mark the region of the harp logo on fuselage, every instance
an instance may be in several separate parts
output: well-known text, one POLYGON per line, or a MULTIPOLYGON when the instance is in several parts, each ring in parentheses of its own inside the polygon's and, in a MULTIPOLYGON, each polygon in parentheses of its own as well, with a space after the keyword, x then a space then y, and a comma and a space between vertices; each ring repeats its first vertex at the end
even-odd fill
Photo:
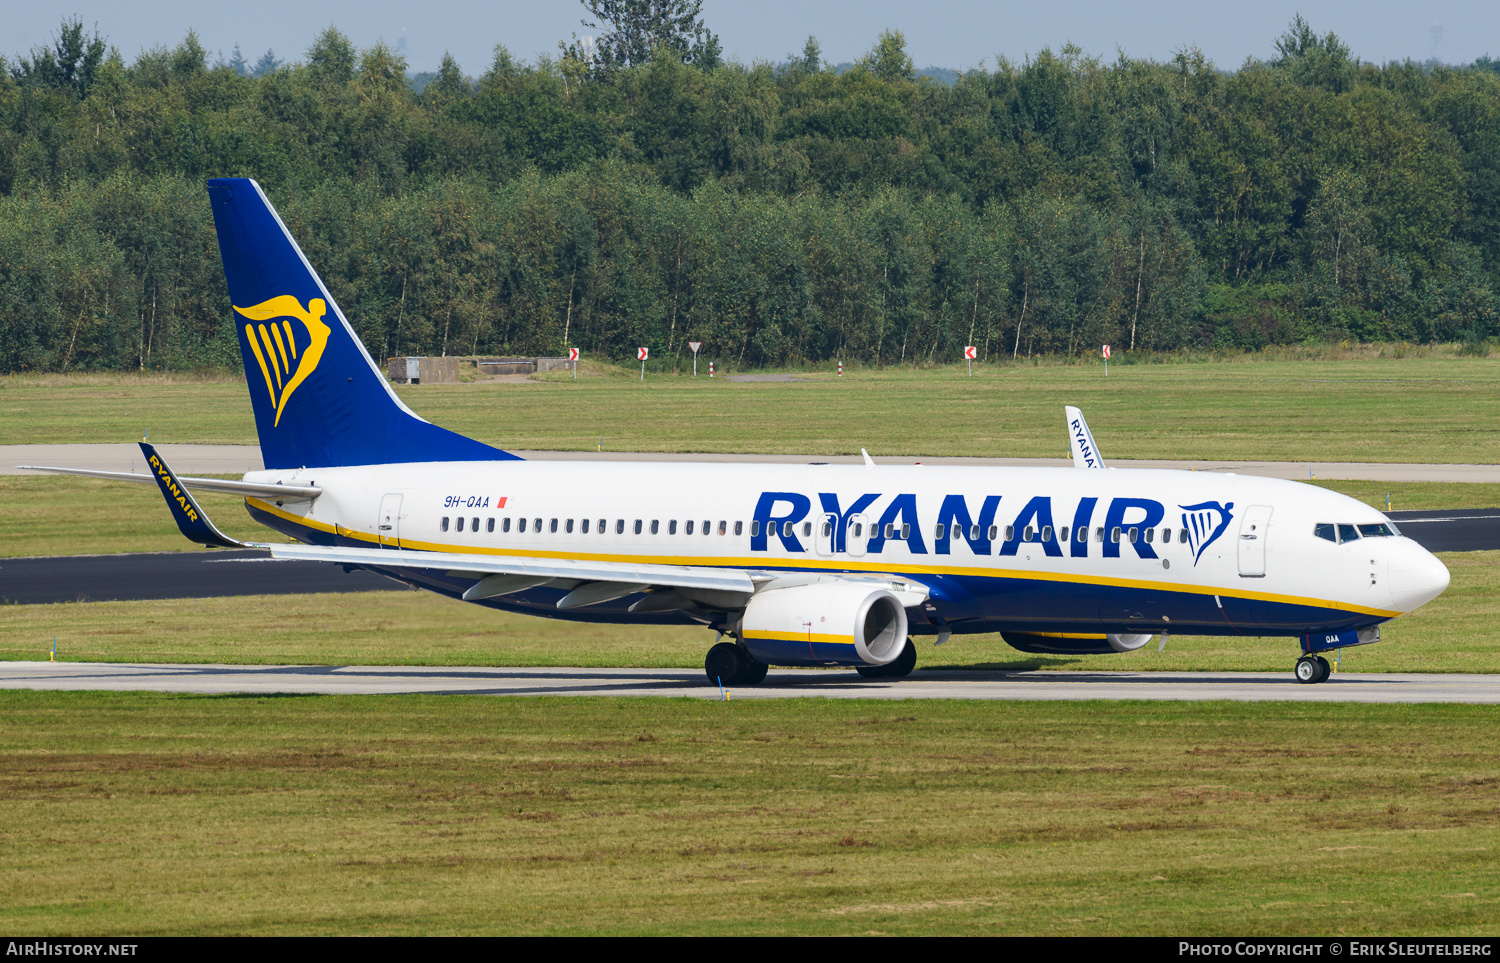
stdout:
POLYGON ((274 415, 273 426, 277 426, 288 401, 295 391, 314 372, 324 352, 332 329, 322 321, 328 307, 322 298, 313 298, 304 309, 298 299, 290 295, 282 295, 249 307, 233 307, 237 313, 258 324, 244 324, 243 334, 264 380, 274 415))

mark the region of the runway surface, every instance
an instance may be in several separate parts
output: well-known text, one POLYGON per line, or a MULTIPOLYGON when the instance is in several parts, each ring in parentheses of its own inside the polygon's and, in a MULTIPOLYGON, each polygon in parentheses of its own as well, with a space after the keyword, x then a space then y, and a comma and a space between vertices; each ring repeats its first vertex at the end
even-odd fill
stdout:
MULTIPOLYGON (((39 604, 60 602, 224 597, 249 595, 396 590, 402 584, 364 571, 344 572, 341 566, 316 562, 270 560, 260 553, 241 551, 191 552, 0 559, 0 604, 39 604)), ((1459 512, 1413 512, 1392 514, 1403 532, 1434 552, 1500 549, 1500 510, 1472 510, 1459 512)))
MULTIPOLYGON (((1335 674, 1327 683, 1299 685, 1290 673, 1139 673, 918 671, 904 681, 866 680, 852 671, 774 670, 762 685, 730 689, 730 700, 809 697, 860 699, 1085 700, 1254 701, 1500 704, 1500 675, 1335 674)), ((342 666, 263 666, 0 662, 0 689, 150 691, 219 695, 291 693, 330 695, 415 693, 511 696, 592 696, 722 698, 719 688, 707 683, 701 671, 668 669, 485 668, 342 666)))
MULTIPOLYGON (((1324 463, 1263 461, 1111 460, 1110 465, 1117 468, 1163 468, 1234 473, 1299 480, 1309 479, 1395 481, 1431 481, 1500 483, 1500 465, 1403 464, 1399 463, 1324 463)), ((64 445, 0 445, 0 474, 26 474, 13 466, 25 464, 117 471, 142 470, 140 450, 135 444, 72 444, 64 445)), ((798 455, 602 452, 575 451, 563 452, 513 450, 523 458, 538 460, 699 462, 807 464, 811 463, 862 464, 860 455, 798 455)), ((209 445, 158 445, 158 449, 180 475, 239 474, 263 468, 258 446, 209 445)), ((989 458, 884 456, 877 450, 871 452, 877 464, 915 464, 967 466, 1066 467, 1072 463, 1068 459, 1028 458, 989 458)))

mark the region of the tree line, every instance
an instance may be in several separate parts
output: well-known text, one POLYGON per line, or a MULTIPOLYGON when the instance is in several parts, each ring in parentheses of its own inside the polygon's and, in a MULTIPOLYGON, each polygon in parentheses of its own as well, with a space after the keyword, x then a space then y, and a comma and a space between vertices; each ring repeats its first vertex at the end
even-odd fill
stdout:
POLYGON ((522 64, 500 46, 483 76, 468 79, 450 57, 417 93, 400 56, 383 44, 361 51, 329 27, 298 62, 255 73, 239 63, 213 65, 195 36, 126 61, 102 39, 67 21, 52 46, 0 62, 0 370, 185 368, 239 363, 203 179, 245 175, 259 180, 374 354, 553 354, 570 345, 607 358, 677 354, 688 337, 745 367, 841 359, 887 364, 951 361, 970 343, 987 359, 1095 352, 1100 344, 1159 351, 1335 340, 1479 341, 1500 335, 1500 75, 1488 57, 1469 67, 1359 63, 1334 34, 1318 36, 1300 17, 1276 43, 1276 56, 1226 73, 1190 49, 1165 62, 1093 58, 1072 47, 963 73, 951 86, 918 77, 898 33, 887 32, 851 71, 824 64, 815 41, 780 65, 724 63, 700 23, 693 43, 618 54, 607 64, 569 43, 555 57, 522 64))

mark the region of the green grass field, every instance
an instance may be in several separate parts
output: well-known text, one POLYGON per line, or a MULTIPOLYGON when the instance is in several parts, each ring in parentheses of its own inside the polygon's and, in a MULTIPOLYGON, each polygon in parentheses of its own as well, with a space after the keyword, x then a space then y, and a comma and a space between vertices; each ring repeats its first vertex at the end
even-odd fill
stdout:
MULTIPOLYGON (((0 605, 0 660, 46 660, 54 635, 61 660, 275 664, 372 664, 674 667, 699 670, 713 635, 703 628, 596 625, 509 614, 410 590, 340 595, 296 595, 187 600, 0 605)), ((1344 651, 1344 670, 1366 672, 1500 672, 1500 593, 1493 576, 1500 552, 1444 554, 1454 580, 1448 591, 1426 607, 1382 626, 1382 643, 1344 651)), ((939 649, 930 637, 918 640, 919 667, 1157 671, 1290 671, 1297 649, 1291 639, 1173 636, 1164 652, 1154 643, 1132 653, 1073 657, 1028 655, 1011 648, 996 635, 956 636, 939 649)))
POLYGON ((1493 935, 1500 908, 1499 766, 1490 707, 1183 703, 1030 703, 496 699, 484 697, 246 697, 0 692, 0 929, 31 934, 590 934, 1493 935))
MULTIPOLYGON (((438 424, 504 447, 521 449, 854 454, 863 446, 876 456, 1059 457, 1067 451, 1061 411, 1065 404, 1081 405, 1107 458, 1500 463, 1500 361, 1480 358, 1427 358, 1115 365, 1108 378, 1094 365, 1001 365, 980 367, 970 379, 962 367, 852 371, 842 379, 820 372, 801 382, 745 383, 649 373, 644 383, 620 376, 398 388, 410 407, 438 424)), ((131 441, 148 429, 153 442, 254 444, 256 442, 245 385, 237 379, 101 376, 13 376, 0 380, 0 444, 131 441)))

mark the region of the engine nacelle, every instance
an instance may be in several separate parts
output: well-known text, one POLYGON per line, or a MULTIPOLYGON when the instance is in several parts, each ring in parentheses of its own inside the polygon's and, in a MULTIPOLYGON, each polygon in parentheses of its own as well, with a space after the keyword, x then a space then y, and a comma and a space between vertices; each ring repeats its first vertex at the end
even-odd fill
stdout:
POLYGON ((1021 651, 1036 654, 1060 654, 1065 655, 1104 654, 1133 651, 1146 645, 1153 636, 1149 634, 1110 634, 1002 632, 1002 637, 1009 645, 1021 651))
POLYGON ((884 665, 898 658, 907 642, 908 624, 905 610, 893 592, 872 584, 836 579, 768 589, 755 594, 747 604, 738 630, 742 642, 757 661, 772 665, 795 666, 828 665, 884 665))

